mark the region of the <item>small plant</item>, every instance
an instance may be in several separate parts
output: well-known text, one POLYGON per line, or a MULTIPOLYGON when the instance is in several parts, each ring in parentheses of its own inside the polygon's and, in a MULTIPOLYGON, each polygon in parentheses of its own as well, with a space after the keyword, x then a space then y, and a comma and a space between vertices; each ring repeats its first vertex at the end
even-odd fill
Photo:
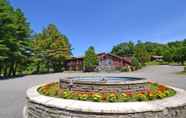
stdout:
POLYGON ((80 96, 79 99, 79 100, 83 100, 84 101, 88 100, 88 97, 90 97, 86 94, 84 94, 80 96))
POLYGON ((108 95, 107 100, 107 101, 112 102, 116 102, 117 100, 117 96, 113 93, 112 93, 108 95))
POLYGON ((136 71, 137 69, 141 69, 142 68, 142 64, 140 62, 136 57, 132 57, 132 66, 135 67, 136 71))
POLYGON ((137 92, 133 92, 129 90, 127 92, 119 93, 114 92, 106 93, 96 92, 98 93, 92 92, 85 92, 75 91, 65 90, 61 88, 59 88, 59 84, 57 83, 49 84, 38 88, 38 92, 42 94, 43 95, 49 96, 53 96, 66 99, 72 99, 85 101, 104 102, 119 102, 138 101, 145 101, 149 100, 162 99, 166 97, 174 96, 176 93, 177 92, 172 89, 168 88, 165 86, 160 84, 160 86, 158 83, 148 82, 148 84, 147 88, 143 91, 137 92))
POLYGON ((147 94, 149 100, 157 99, 156 98, 155 93, 153 91, 149 91, 147 94))
POLYGON ((63 98, 67 99, 71 99, 72 97, 72 92, 68 90, 65 90, 63 93, 63 98))
POLYGON ((148 98, 145 94, 141 93, 136 93, 138 94, 135 94, 133 98, 135 102, 136 101, 147 101, 148 99, 148 98))
POLYGON ((92 95, 91 99, 96 102, 100 102, 102 98, 102 96, 100 94, 96 93, 92 95))
POLYGON ((129 96, 127 94, 123 93, 121 94, 119 94, 118 97, 118 101, 121 102, 125 102, 129 101, 129 96))
POLYGON ((158 91, 156 95, 157 98, 161 99, 167 96, 166 95, 164 92, 158 91))
POLYGON ((53 89, 49 89, 48 91, 48 95, 51 96, 56 96, 57 94, 57 90, 53 89))
POLYGON ((127 67, 123 67, 119 70, 122 72, 129 72, 129 68, 127 67))
POLYGON ((57 97, 63 98, 63 92, 65 91, 61 90, 58 90, 57 93, 57 97))

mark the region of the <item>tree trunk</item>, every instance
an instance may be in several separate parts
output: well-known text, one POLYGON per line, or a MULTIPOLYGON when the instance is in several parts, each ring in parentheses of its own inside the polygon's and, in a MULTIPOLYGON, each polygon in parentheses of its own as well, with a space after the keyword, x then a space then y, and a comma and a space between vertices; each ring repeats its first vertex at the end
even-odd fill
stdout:
POLYGON ((47 72, 51 71, 50 70, 50 65, 49 67, 50 62, 48 61, 47 61, 47 72))
POLYGON ((40 61, 37 65, 36 72, 37 73, 41 72, 40 71, 40 61))
POLYGON ((7 72, 8 68, 6 64, 5 66, 3 76, 6 77, 7 77, 7 72))
POLYGON ((15 63, 13 67, 13 76, 16 76, 17 67, 17 63, 15 63))
POLYGON ((11 63, 8 74, 9 78, 11 75, 12 77, 13 69, 14 64, 12 63, 11 63))

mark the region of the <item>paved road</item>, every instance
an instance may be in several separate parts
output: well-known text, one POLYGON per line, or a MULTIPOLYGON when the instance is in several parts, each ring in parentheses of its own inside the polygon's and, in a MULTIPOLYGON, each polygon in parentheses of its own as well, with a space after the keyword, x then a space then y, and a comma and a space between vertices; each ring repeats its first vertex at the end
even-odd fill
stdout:
POLYGON ((68 76, 90 76, 94 75, 123 76, 130 76, 143 77, 154 80, 158 82, 185 89, 186 91, 186 75, 176 75, 176 72, 182 71, 184 67, 178 66, 168 66, 165 65, 161 66, 149 66, 135 72, 123 73, 60 73, 50 74, 40 75, 36 75, 21 77, 15 79, 5 80, 0 80, 0 118, 22 118, 22 110, 25 103, 25 93, 27 89, 35 85, 56 80, 63 77, 68 76))

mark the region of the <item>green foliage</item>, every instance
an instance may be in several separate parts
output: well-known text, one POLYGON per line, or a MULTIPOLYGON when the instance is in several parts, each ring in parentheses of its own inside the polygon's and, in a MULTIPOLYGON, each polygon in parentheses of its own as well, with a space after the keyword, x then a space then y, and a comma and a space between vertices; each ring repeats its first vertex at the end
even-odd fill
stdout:
POLYGON ((170 63, 175 62, 179 63, 184 64, 184 61, 186 61, 186 39, 182 40, 184 41, 178 41, 170 42, 166 44, 162 44, 151 42, 144 42, 138 41, 137 44, 134 44, 130 42, 125 42, 117 45, 113 47, 112 51, 110 51, 116 55, 123 56, 135 56, 143 66, 145 63, 149 63, 150 60, 153 55, 162 56, 163 56, 163 60, 167 63, 164 64, 166 64, 170 63))
POLYGON ((23 13, 20 9, 15 9, 5 0, 0 0, 0 25, 0 34, 1 38, 0 43, 0 66, 1 64, 0 72, 0 76, 2 75, 6 77, 9 76, 15 76, 18 71, 23 71, 24 68, 25 70, 25 63, 27 63, 29 56, 30 56, 28 44, 29 41, 27 39, 29 38, 31 31, 28 23, 23 13))
POLYGON ((126 102, 130 100, 130 98, 127 94, 123 93, 124 94, 119 94, 118 97, 118 101, 121 102, 126 102))
POLYGON ((139 43, 136 45, 135 52, 135 56, 140 62, 140 63, 144 64, 149 61, 150 61, 150 55, 147 51, 144 44, 143 43, 139 43))
POLYGON ((148 99, 148 97, 144 94, 138 93, 140 94, 136 94, 133 96, 133 100, 136 101, 147 101, 148 99))
POLYGON ((94 47, 90 46, 92 47, 89 47, 87 51, 85 52, 85 56, 83 61, 84 71, 94 71, 96 67, 98 64, 98 60, 95 52, 94 47))
POLYGON ((186 61, 186 46, 181 46, 183 47, 178 47, 175 52, 175 58, 174 56, 175 61, 181 63, 183 66, 184 64, 185 59, 186 61))
POLYGON ((63 93, 63 98, 66 99, 71 99, 72 97, 72 92, 68 90, 65 90, 63 93))
POLYGON ((107 97, 107 101, 112 102, 116 102, 117 100, 117 96, 114 94, 109 94, 107 97))
POLYGON ((164 51, 163 54, 163 60, 167 62, 171 62, 173 59, 174 54, 173 56, 174 53, 172 49, 168 49, 164 51))
POLYGON ((51 24, 49 26, 42 31, 42 33, 38 33, 35 37, 32 43, 32 45, 34 53, 34 57, 33 58, 35 64, 36 62, 37 66, 37 67, 36 71, 38 72, 42 71, 40 69, 40 65, 43 64, 45 64, 47 71, 49 71, 51 67, 54 71, 54 72, 58 72, 63 71, 64 61, 70 58, 71 56, 71 46, 66 36, 60 33, 55 25, 51 24))
POLYGON ((121 102, 140 101, 144 101, 151 100, 162 99, 166 97, 174 96, 176 93, 177 92, 172 89, 168 88, 163 85, 160 85, 156 83, 148 83, 148 89, 147 91, 135 92, 128 93, 122 92, 117 92, 119 93, 113 92, 108 93, 94 92, 88 92, 74 91, 66 90, 59 88, 59 83, 54 83, 46 85, 45 85, 39 88, 38 91, 40 93, 44 95, 58 97, 66 99, 72 99, 85 101, 104 102, 121 102))
POLYGON ((84 101, 88 100, 88 97, 90 97, 86 94, 84 94, 80 96, 79 99, 80 100, 84 101))
POLYGON ((140 69, 142 66, 138 59, 136 57, 132 57, 131 64, 132 62, 132 67, 133 65, 136 69, 140 69))
POLYGON ((102 98, 103 97, 99 94, 98 93, 94 94, 91 98, 92 100, 96 102, 100 102, 102 98))
POLYGON ((115 46, 113 48, 111 52, 112 53, 119 56, 124 56, 133 55, 134 53, 134 43, 130 42, 126 43, 122 43, 115 46))
POLYGON ((119 70, 122 72, 129 72, 129 68, 127 67, 123 67, 119 70))
POLYGON ((186 73, 186 67, 185 65, 184 70, 186 73))

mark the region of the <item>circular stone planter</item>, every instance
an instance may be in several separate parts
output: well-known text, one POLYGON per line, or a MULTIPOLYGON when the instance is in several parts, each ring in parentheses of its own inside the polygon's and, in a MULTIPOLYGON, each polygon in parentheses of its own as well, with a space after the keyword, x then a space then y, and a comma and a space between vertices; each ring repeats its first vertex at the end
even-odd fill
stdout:
POLYGON ((24 109, 24 118, 186 118, 186 93, 184 90, 176 88, 171 87, 169 87, 174 89, 177 93, 174 97, 165 98, 161 100, 150 101, 140 102, 135 102, 113 103, 108 103, 94 102, 82 101, 74 100, 70 100, 59 98, 50 97, 41 95, 37 92, 37 90, 41 85, 29 89, 27 92, 27 103, 24 109))
POLYGON ((140 91, 144 91, 146 88, 148 80, 147 82, 147 80, 143 78, 125 77, 115 77, 107 76, 105 77, 71 77, 60 79, 60 88, 66 89, 74 91, 89 92, 105 92, 103 93, 110 92, 121 92, 125 91, 126 92, 130 90, 131 91, 135 92, 140 91), (122 79, 126 79, 127 80, 122 80, 122 79), (116 80, 118 81, 115 81, 116 80))

